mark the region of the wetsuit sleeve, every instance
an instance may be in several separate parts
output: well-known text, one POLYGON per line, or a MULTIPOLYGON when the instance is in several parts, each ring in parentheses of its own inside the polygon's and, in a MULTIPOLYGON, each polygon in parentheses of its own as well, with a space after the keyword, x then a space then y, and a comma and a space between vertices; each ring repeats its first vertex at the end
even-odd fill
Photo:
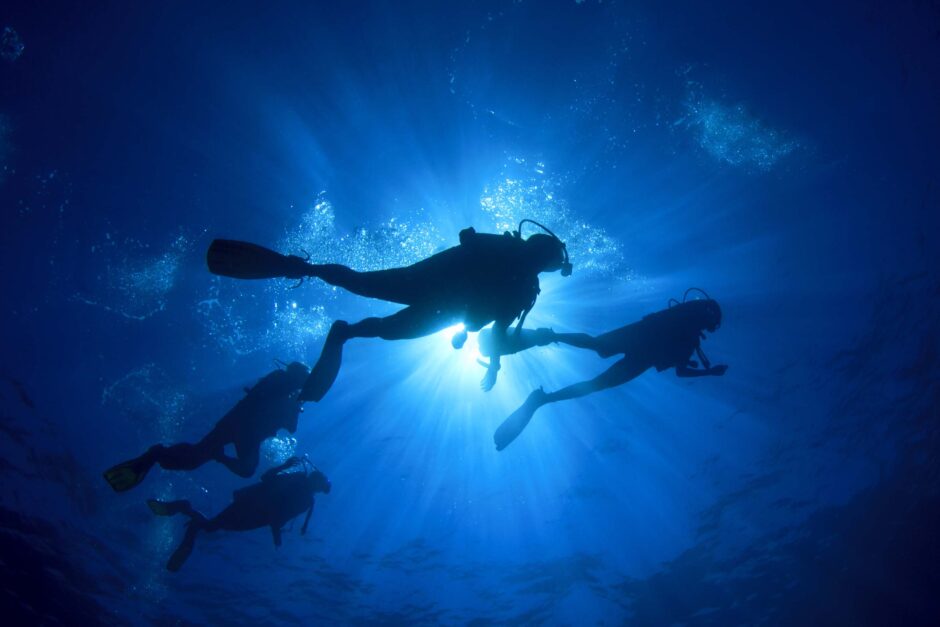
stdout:
POLYGON ((298 464, 300 460, 297 456, 292 456, 283 463, 277 466, 271 468, 264 472, 261 477, 262 482, 267 482, 273 479, 281 472, 298 464))
POLYGON ((659 371, 686 366, 690 360, 695 349, 699 347, 700 342, 698 332, 690 333, 684 333, 668 336, 668 331, 663 334, 663 338, 669 337, 656 352, 655 367, 659 371))

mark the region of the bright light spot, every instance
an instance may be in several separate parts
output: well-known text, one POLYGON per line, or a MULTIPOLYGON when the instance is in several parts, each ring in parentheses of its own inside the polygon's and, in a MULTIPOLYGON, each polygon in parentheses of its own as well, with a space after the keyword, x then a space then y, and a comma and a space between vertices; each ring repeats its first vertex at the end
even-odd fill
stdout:
POLYGON ((466 341, 462 348, 455 350, 451 342, 455 336, 466 328, 460 323, 447 328, 431 337, 441 338, 434 346, 441 346, 441 360, 449 360, 460 365, 461 370, 468 368, 476 369, 482 377, 483 369, 476 361, 480 356, 476 333, 469 333, 466 341))

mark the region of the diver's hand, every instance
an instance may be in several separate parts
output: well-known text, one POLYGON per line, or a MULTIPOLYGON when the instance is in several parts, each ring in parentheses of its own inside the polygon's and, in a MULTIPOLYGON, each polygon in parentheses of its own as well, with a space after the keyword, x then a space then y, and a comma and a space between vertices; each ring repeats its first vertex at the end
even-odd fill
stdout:
POLYGON ((468 338, 468 332, 464 329, 462 329, 453 335, 451 341, 453 348, 458 350, 462 348, 466 342, 468 338))
POLYGON ((708 374, 712 376, 723 376, 728 369, 728 365, 715 365, 708 369, 708 374))
POLYGON ((532 331, 534 341, 536 346, 545 346, 553 342, 555 334, 554 330, 550 328, 537 328, 532 331))
POLYGON ((481 381, 480 385, 482 390, 486 392, 490 391, 494 386, 496 382, 498 374, 498 368, 489 367, 484 377, 481 381))

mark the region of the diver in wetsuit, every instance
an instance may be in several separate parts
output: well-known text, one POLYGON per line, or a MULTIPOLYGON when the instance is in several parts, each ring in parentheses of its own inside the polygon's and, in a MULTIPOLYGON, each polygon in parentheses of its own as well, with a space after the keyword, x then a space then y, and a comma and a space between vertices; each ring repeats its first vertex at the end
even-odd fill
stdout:
MULTIPOLYGON (((462 322, 466 330, 475 332, 493 321, 493 334, 505 336, 510 325, 518 318, 520 330, 539 293, 538 273, 561 270, 563 276, 570 276, 572 267, 564 243, 547 228, 530 220, 523 220, 516 232, 501 235, 476 233, 472 227, 460 232, 460 244, 407 267, 368 272, 359 272, 338 264, 311 264, 297 256, 285 256, 253 244, 228 240, 215 240, 208 251, 207 260, 210 271, 216 274, 245 279, 281 277, 301 279, 315 277, 356 294, 406 305, 404 309, 384 318, 371 317, 352 324, 342 320, 334 322, 324 344, 321 355, 299 397, 303 401, 320 401, 335 381, 341 365, 343 344, 352 338, 412 339, 425 336, 462 322), (522 239, 521 228, 527 221, 546 231, 522 239)), ((480 387, 486 391, 494 386, 500 366, 498 356, 493 356, 480 387)), ((452 339, 455 347, 460 348, 467 337, 464 330, 452 339)))
POLYGON ((283 528, 288 522, 306 511, 306 515, 301 531, 302 535, 306 533, 314 508, 314 494, 331 492, 331 483, 323 473, 311 465, 308 473, 306 459, 292 457, 284 463, 268 470, 262 476, 260 482, 234 491, 232 504, 210 520, 193 509, 189 501, 183 500, 164 502, 152 499, 147 502, 154 514, 161 516, 184 514, 190 517, 183 540, 167 562, 166 568, 171 571, 178 571, 193 550, 196 535, 200 532, 210 533, 218 530, 241 531, 270 527, 275 547, 281 546, 283 528), (304 465, 304 471, 287 473, 283 471, 300 464, 304 465))
POLYGON ((579 333, 556 333, 550 329, 528 330, 508 342, 495 337, 481 334, 480 343, 481 350, 485 355, 510 354, 535 346, 556 342, 592 350, 604 358, 622 354, 622 358, 595 378, 570 385, 552 393, 547 393, 541 388, 532 392, 523 405, 501 424, 494 435, 497 450, 503 450, 521 433, 539 407, 551 403, 576 398, 626 383, 654 366, 659 372, 673 367, 678 377, 722 376, 728 370, 726 365, 711 365, 700 346, 705 330, 713 334, 721 325, 721 310, 717 302, 706 295, 705 299, 686 301, 649 315, 637 322, 598 336, 579 333), (697 355, 702 367, 692 360, 693 352, 697 355))
POLYGON ((115 491, 123 492, 139 484, 155 463, 168 470, 192 470, 211 460, 219 462, 241 477, 253 476, 259 462, 261 443, 282 428, 294 434, 302 406, 296 397, 309 373, 307 366, 294 361, 284 369, 276 369, 264 377, 253 387, 246 390, 246 396, 231 409, 202 440, 195 444, 184 443, 168 446, 157 444, 138 457, 118 464, 104 472, 104 477, 115 491), (224 446, 230 443, 234 445, 236 457, 225 455, 224 446))

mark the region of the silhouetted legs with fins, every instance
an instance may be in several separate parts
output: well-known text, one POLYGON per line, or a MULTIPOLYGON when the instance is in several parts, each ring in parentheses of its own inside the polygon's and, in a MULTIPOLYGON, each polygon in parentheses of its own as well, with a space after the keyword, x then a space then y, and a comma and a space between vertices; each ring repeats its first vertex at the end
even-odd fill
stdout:
POLYGON ((261 442, 235 442, 236 458, 228 456, 224 453, 224 446, 229 441, 224 434, 215 429, 196 444, 184 443, 167 446, 160 444, 154 445, 143 454, 133 459, 118 464, 104 472, 104 477, 115 491, 120 492, 129 490, 140 483, 152 467, 156 464, 167 470, 193 470, 212 460, 220 462, 235 474, 246 478, 253 475, 259 462, 261 442))
POLYGON ((162 516, 171 516, 179 514, 184 514, 190 518, 183 539, 166 564, 166 568, 172 572, 178 571, 189 557, 192 552, 197 533, 201 531, 210 532, 216 530, 209 519, 192 508, 188 500, 180 500, 167 502, 151 499, 146 502, 155 515, 162 516))
POLYGON ((524 430, 538 408, 547 404, 580 397, 605 389, 621 385, 635 378, 651 367, 649 363, 625 357, 593 379, 567 386, 553 393, 546 393, 541 388, 531 393, 523 405, 500 425, 494 435, 494 440, 497 450, 503 450, 524 430))
POLYGON ((415 339, 429 335, 461 321, 461 316, 444 310, 429 307, 409 306, 387 317, 370 317, 353 324, 343 321, 334 322, 326 338, 322 352, 299 396, 299 400, 318 402, 325 396, 335 381, 341 366, 343 345, 351 338, 379 338, 387 340, 415 339))

